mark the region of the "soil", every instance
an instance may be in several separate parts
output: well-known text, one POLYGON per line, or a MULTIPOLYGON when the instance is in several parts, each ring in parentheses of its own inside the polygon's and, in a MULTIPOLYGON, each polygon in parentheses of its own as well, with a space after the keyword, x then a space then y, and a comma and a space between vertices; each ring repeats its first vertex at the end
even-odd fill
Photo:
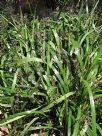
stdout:
MULTIPOLYGON (((76 11, 79 12, 81 5, 81 3, 78 3, 78 0, 72 0, 62 8, 60 4, 55 2, 57 0, 36 0, 38 1, 34 0, 13 0, 13 3, 8 0, 8 3, 7 0, 0 0, 0 13, 4 13, 4 15, 11 16, 9 15, 13 16, 14 15, 18 15, 18 12, 19 14, 22 8, 22 13, 27 15, 28 14, 30 15, 31 14, 39 16, 41 18, 45 17, 49 17, 53 12, 53 11, 60 10, 58 9, 62 10, 63 9, 67 11, 72 14, 76 13, 76 11), (28 1, 30 2, 27 2, 28 1)), ((100 0, 97 7, 97 21, 99 25, 102 25, 102 7, 101 9, 102 4, 102 0, 100 0)), ((92 8, 92 3, 89 3, 89 7, 91 11, 92 8), (91 4, 91 8, 90 6, 91 4)), ((85 6, 82 7, 85 9, 85 6)))

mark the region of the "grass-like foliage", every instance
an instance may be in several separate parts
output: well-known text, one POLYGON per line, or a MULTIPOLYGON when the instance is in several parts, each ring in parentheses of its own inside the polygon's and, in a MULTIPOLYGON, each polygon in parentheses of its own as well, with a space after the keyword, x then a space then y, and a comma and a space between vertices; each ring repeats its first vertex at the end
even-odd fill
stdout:
POLYGON ((102 26, 96 26, 94 21, 93 14, 87 15, 86 14, 70 15, 66 13, 61 12, 60 14, 54 16, 52 19, 50 18, 39 20, 34 18, 32 21, 27 24, 22 16, 19 21, 14 19, 13 18, 11 22, 2 15, 0 17, 3 23, 1 23, 3 26, 0 32, 0 109, 2 117, 0 125, 8 127, 10 132, 8 135, 11 136, 15 135, 18 136, 26 136, 31 134, 29 133, 37 133, 42 136, 42 132, 46 136, 54 134, 57 136, 93 136, 102 135, 102 90, 102 26))

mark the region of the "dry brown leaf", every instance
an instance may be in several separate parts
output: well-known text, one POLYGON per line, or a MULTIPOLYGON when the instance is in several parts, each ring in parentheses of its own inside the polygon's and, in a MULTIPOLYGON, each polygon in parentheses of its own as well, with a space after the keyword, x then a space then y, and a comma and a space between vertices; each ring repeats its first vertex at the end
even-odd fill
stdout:
POLYGON ((9 133, 9 132, 7 127, 0 127, 0 136, 7 136, 5 135, 9 133))

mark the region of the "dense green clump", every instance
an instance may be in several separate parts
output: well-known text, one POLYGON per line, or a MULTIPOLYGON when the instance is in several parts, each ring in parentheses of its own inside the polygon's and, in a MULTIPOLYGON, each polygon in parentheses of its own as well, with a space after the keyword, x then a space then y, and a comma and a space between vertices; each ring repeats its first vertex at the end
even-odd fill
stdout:
POLYGON ((86 14, 79 13, 76 15, 69 14, 65 12, 56 13, 52 18, 44 18, 39 20, 35 18, 28 22, 25 17, 21 16, 19 20, 15 19, 10 20, 1 15, 1 23, 0 21, 2 27, 0 33, 0 110, 2 118, 1 117, 0 126, 4 126, 8 127, 10 132, 9 135, 19 135, 21 136, 36 133, 40 135, 44 134, 46 136, 55 134, 56 136, 60 135, 65 136, 87 136, 85 135, 91 136, 102 135, 102 123, 101 125, 102 119, 102 69, 102 26, 97 26, 97 23, 95 22, 94 11, 90 13, 86 14))

